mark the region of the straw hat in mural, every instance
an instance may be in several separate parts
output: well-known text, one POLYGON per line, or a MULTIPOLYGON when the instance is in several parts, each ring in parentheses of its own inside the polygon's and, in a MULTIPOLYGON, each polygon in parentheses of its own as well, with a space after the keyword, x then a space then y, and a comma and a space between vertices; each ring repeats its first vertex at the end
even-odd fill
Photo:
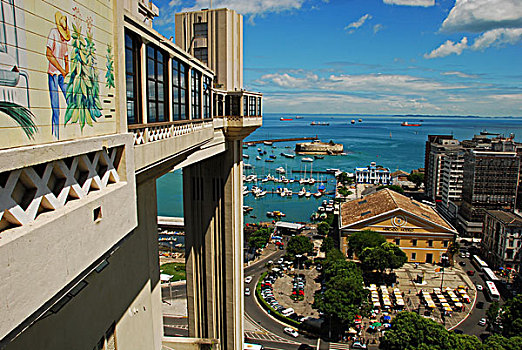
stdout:
POLYGON ((55 22, 60 33, 65 40, 65 41, 69 41, 70 39, 70 31, 68 27, 67 19, 68 18, 64 15, 59 11, 58 10, 55 14, 55 22))

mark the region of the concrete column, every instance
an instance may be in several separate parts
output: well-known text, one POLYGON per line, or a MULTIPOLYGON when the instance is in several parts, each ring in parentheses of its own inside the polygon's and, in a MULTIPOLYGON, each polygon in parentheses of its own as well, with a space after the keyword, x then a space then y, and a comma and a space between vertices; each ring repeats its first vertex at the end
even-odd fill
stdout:
POLYGON ((189 329, 189 335, 193 337, 218 338, 223 349, 242 349, 243 335, 243 295, 242 291, 243 271, 243 216, 242 212, 243 200, 242 193, 241 140, 227 141, 227 151, 219 155, 183 169, 184 207, 186 236, 187 290, 189 329))

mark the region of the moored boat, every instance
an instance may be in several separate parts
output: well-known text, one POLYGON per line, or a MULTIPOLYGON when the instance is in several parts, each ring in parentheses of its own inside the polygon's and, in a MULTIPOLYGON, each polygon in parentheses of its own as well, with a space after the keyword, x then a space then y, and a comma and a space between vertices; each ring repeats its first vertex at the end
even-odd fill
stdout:
POLYGON ((309 157, 305 157, 300 160, 303 162, 313 162, 314 160, 314 159, 309 157))
POLYGON ((402 125, 400 126, 420 126, 423 124, 417 123, 412 123, 404 122, 400 124, 402 125))

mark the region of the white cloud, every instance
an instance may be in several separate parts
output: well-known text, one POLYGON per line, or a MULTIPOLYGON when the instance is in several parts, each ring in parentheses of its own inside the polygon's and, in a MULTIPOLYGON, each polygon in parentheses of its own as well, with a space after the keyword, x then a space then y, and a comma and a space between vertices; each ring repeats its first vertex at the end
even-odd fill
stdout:
POLYGON ((435 5, 435 0, 384 0, 382 1, 386 4, 394 5, 411 6, 430 7, 435 5))
MULTIPOLYGON (((305 0, 247 0, 249 1, 241 0, 213 0, 213 8, 224 8, 224 7, 232 9, 244 15, 249 15, 253 16, 260 15, 271 12, 279 12, 296 9, 300 9, 305 0)), ((183 9, 183 11, 191 11, 209 7, 209 0, 196 0, 196 4, 190 8, 183 9)))
POLYGON ((352 29, 352 30, 360 28, 366 21, 367 20, 372 18, 373 17, 369 14, 364 14, 366 15, 361 16, 358 20, 347 25, 344 29, 347 30, 352 29))
POLYGON ((485 32, 475 40, 473 44, 470 48, 474 50, 484 50, 484 49, 494 45, 498 46, 505 44, 515 44, 522 40, 522 28, 518 28, 514 29, 511 28, 507 29, 503 28, 499 28, 485 32))
POLYGON ((381 30, 383 29, 383 25, 381 24, 377 24, 373 26, 373 30, 374 34, 375 34, 381 30))
POLYGON ((327 77, 322 78, 315 74, 310 73, 292 75, 287 73, 281 73, 269 74, 263 75, 256 83, 263 85, 274 85, 279 88, 304 90, 311 89, 315 89, 327 91, 332 91, 355 92, 360 93, 364 92, 379 93, 396 93, 396 91, 400 91, 404 93, 416 93, 423 92, 460 89, 467 88, 467 86, 451 84, 444 84, 436 81, 408 75, 390 74, 372 74, 350 75, 341 74, 337 75, 333 74, 327 77))
POLYGON ((454 54, 460 55, 464 49, 468 47, 467 45, 468 41, 467 37, 463 37, 461 41, 457 43, 450 40, 448 40, 443 44, 429 53, 430 54, 424 54, 424 58, 428 59, 445 57, 449 55, 454 54))
POLYGON ((441 27, 441 31, 458 32, 476 32, 478 33, 499 28, 522 28, 522 0, 457 0, 441 27))
POLYGON ((446 76, 457 76, 462 78, 473 79, 478 78, 478 75, 473 75, 458 71, 448 71, 446 72, 442 72, 439 74, 446 76))

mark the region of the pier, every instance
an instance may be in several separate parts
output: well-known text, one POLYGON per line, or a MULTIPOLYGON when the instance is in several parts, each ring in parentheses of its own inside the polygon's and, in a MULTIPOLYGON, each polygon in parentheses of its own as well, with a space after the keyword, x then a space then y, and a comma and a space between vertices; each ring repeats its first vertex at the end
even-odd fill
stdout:
POLYGON ((261 144, 259 143, 269 142, 273 142, 271 143, 278 142, 285 142, 294 141, 313 140, 318 140, 317 134, 315 137, 297 137, 293 138, 273 139, 269 139, 252 141, 244 142, 244 144, 248 145, 261 144))

